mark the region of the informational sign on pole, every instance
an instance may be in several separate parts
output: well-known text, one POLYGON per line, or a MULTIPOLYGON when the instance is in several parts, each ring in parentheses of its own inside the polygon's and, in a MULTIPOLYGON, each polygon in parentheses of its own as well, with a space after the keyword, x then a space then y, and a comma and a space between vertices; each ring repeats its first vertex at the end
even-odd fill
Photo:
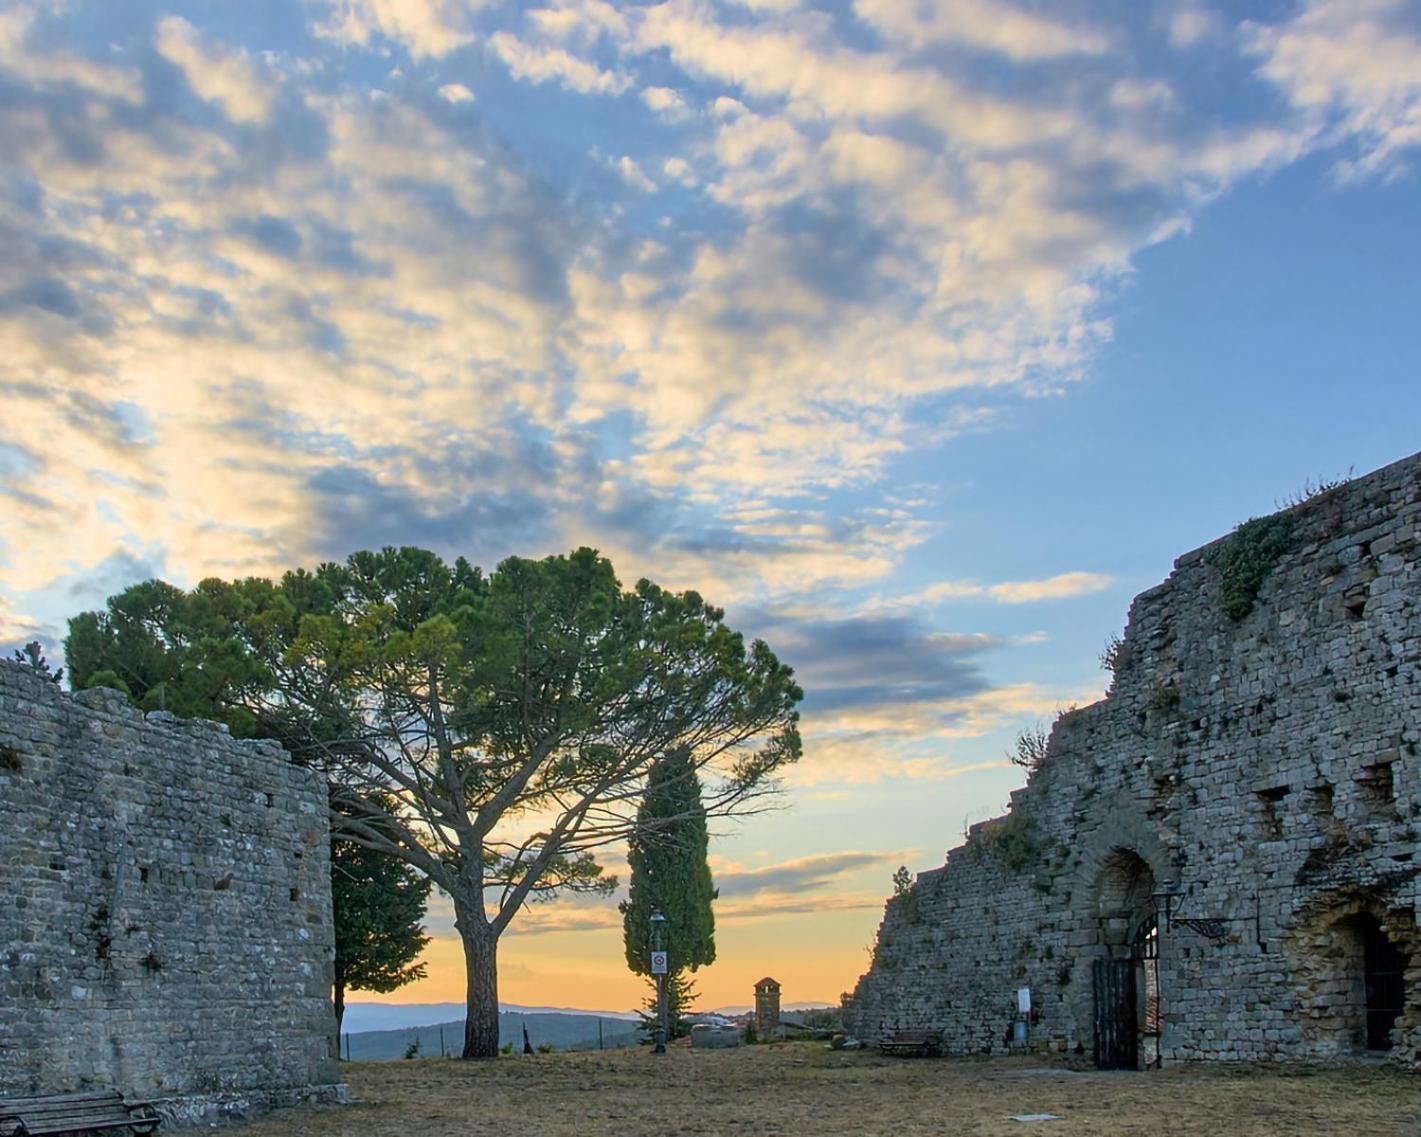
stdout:
POLYGON ((651 974, 656 975, 664 975, 668 973, 668 953, 664 951, 655 951, 651 953, 651 974))

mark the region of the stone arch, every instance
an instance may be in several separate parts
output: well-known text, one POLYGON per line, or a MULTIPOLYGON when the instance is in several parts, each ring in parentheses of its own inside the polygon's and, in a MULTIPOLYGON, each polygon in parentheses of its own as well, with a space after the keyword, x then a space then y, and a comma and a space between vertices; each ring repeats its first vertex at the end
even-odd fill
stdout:
POLYGON ((1156 877, 1149 863, 1134 850, 1123 846, 1116 846, 1102 861, 1092 889, 1095 899, 1095 911, 1101 946, 1108 956, 1130 956, 1136 949, 1142 926, 1154 914, 1155 904, 1152 895, 1156 888, 1156 877))
POLYGON ((1286 946, 1292 963, 1295 1014, 1304 1044, 1314 1057, 1331 1058, 1398 1050, 1403 1058, 1415 1052, 1421 1020, 1421 934, 1413 910, 1390 907, 1383 896, 1367 888, 1348 888, 1320 896, 1301 913, 1286 946), (1399 962, 1401 995, 1394 1003, 1385 990, 1395 979, 1383 983, 1378 968, 1392 972, 1399 962))
MULTIPOLYGON (((1093 964, 1100 959, 1138 959, 1147 949, 1157 953, 1160 940, 1149 936, 1149 926, 1156 913, 1152 894, 1164 881, 1178 878, 1171 856, 1131 796, 1113 795, 1098 802, 1090 837, 1081 845, 1071 895, 1072 939, 1076 945, 1072 979, 1064 994, 1075 1026, 1078 1045, 1089 1055, 1094 1045, 1093 964)), ((1147 1063, 1158 1057, 1158 1039, 1145 1046, 1145 1035, 1158 1026, 1160 1006, 1157 959, 1148 972, 1137 976, 1139 1025, 1142 1056, 1147 1063)))
POLYGON ((1142 899, 1139 884, 1131 885, 1131 875, 1140 876, 1142 864, 1156 884, 1179 878, 1171 857, 1131 796, 1113 795, 1101 802, 1094 816, 1090 836, 1080 846, 1071 897, 1071 917, 1077 941, 1082 943, 1082 957, 1107 953, 1090 949, 1117 946, 1091 938, 1099 936, 1103 905, 1112 906, 1117 913, 1129 911, 1143 920, 1145 903, 1153 912, 1153 903, 1146 892, 1142 899))

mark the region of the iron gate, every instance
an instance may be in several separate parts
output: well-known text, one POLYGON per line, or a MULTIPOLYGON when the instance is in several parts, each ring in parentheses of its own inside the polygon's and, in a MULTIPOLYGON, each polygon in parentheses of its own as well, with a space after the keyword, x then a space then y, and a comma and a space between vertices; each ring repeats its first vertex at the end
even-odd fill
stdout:
POLYGON ((1137 961, 1133 959, 1098 959, 1093 962, 1094 1000, 1094 1056, 1096 1066, 1103 1069, 1136 1069, 1138 1062, 1138 1017, 1136 981, 1137 961))
POLYGON ((1408 960, 1375 921, 1369 921, 1362 926, 1367 1048, 1373 1050, 1391 1049, 1391 1031, 1397 1019, 1405 1009, 1404 974, 1408 960))

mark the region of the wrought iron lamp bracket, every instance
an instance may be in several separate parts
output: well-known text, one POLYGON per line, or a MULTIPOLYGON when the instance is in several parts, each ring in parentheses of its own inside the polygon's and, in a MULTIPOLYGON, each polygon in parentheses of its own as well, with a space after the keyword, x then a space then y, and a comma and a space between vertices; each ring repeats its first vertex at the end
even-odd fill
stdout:
POLYGON ((1227 939, 1229 919, 1220 917, 1203 917, 1195 918, 1179 916, 1178 910, 1189 893, 1176 881, 1164 881, 1158 891, 1152 893, 1151 898, 1155 903, 1157 913, 1163 915, 1165 928, 1172 931, 1176 926, 1186 929, 1211 940, 1217 945, 1222 943, 1227 939))

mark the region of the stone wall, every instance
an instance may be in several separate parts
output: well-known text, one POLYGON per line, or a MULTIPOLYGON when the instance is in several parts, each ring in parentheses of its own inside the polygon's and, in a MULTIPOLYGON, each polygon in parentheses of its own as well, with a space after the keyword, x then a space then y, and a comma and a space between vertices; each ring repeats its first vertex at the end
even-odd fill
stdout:
POLYGON ((1055 723, 1046 757, 1002 818, 976 825, 942 868, 923 873, 906 895, 888 901, 871 968, 844 1005, 849 1029, 870 1043, 892 1029, 938 1028, 954 1052, 1007 1052, 1018 986, 1033 989, 1030 1047, 1092 1054, 1095 1042, 1095 961, 1130 958, 1140 1006, 1133 1025, 1144 1062, 1162 1059, 1319 1060, 1383 1052, 1401 1063, 1421 1064, 1421 936, 1417 923, 1421 844, 1421 459, 1420 454, 1312 499, 1285 514, 1292 524, 1249 613, 1236 621, 1224 612, 1221 555, 1232 536, 1180 557, 1169 580, 1135 599, 1108 697, 1055 723), (1405 1010, 1382 1040, 1367 1038, 1366 946, 1402 956, 1405 1010), (1183 895, 1164 902, 1165 882, 1175 882, 1183 895), (1158 917, 1161 903, 1174 909, 1172 922, 1158 917))
POLYGON ((0 664, 0 1096, 114 1086, 137 1097, 165 1099, 173 1117, 292 1101, 317 1086, 340 1082, 330 1055, 334 1025, 330 1002, 333 948, 325 787, 317 773, 293 766, 275 743, 235 741, 217 724, 135 711, 113 691, 93 690, 71 696, 21 666, 0 664))

